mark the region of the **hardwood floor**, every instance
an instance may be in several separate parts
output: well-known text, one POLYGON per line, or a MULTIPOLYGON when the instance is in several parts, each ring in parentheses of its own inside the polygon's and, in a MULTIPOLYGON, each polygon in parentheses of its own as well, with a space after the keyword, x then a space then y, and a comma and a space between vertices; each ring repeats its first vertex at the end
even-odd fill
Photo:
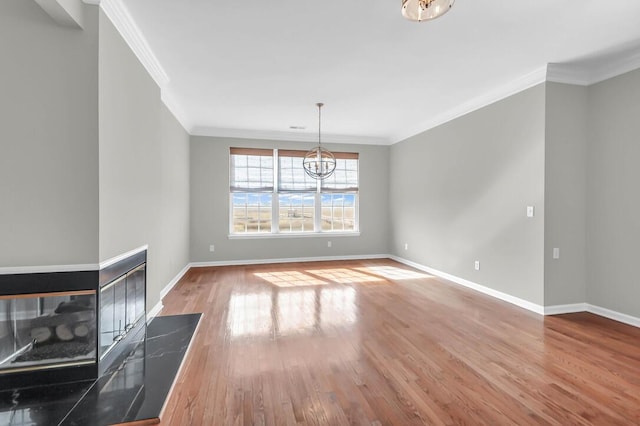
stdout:
POLYGON ((546 318, 388 260, 375 260, 202 268, 192 268, 164 300, 163 315, 200 312, 205 314, 162 418, 161 425, 349 425, 483 425, 523 425, 534 424, 567 425, 640 425, 640 329, 585 313, 557 316, 546 318))

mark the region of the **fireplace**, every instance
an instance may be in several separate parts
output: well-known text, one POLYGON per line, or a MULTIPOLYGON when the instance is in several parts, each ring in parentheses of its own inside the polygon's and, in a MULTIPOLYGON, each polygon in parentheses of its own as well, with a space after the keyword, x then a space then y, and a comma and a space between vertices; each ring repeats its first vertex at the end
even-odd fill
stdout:
POLYGON ((146 326, 145 320, 146 276, 146 249, 134 252, 115 260, 98 271, 81 271, 0 275, 0 389, 20 388, 50 383, 95 379, 116 368, 144 338, 146 326))

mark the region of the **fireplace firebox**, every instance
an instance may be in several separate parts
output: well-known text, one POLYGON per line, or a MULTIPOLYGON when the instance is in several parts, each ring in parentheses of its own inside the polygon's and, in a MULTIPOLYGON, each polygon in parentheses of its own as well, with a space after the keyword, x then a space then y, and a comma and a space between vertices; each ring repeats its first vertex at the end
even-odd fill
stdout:
POLYGON ((84 365, 94 363, 96 358, 95 290, 7 296, 0 296, 0 372, 6 373, 46 368, 53 365, 84 365))

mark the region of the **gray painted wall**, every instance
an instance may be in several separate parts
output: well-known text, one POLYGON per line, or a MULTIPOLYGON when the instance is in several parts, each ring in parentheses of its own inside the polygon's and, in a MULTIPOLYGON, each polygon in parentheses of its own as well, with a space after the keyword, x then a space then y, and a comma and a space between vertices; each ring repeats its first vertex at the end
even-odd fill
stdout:
POLYGON ((359 169, 360 187, 359 201, 360 211, 360 236, 347 237, 325 236, 294 238, 247 239, 229 239, 229 147, 242 147, 296 149, 309 149, 314 145, 306 142, 267 141, 225 138, 191 137, 191 260, 195 262, 271 259, 378 254, 387 254, 388 230, 388 181, 389 177, 388 160, 389 146, 326 144, 329 150, 360 153, 359 169), (215 245, 215 252, 208 252, 211 244, 215 245), (332 248, 327 247, 327 240, 332 240, 332 248))
POLYGON ((100 12, 100 55, 99 110, 100 222, 99 254, 101 262, 148 243, 148 308, 159 302, 159 293, 189 261, 189 136, 160 100, 160 90, 106 16, 100 12))
POLYGON ((640 318, 640 280, 637 269, 640 250, 640 222, 638 215, 640 208, 640 192, 638 188, 640 179, 640 69, 589 87, 588 131, 589 137, 588 168, 587 251, 588 277, 587 296, 589 303, 640 318))
POLYGON ((540 305, 544 304, 543 273, 544 233, 545 85, 541 84, 391 146, 390 179, 391 253, 398 256, 540 305), (534 218, 526 218, 526 205, 534 205, 537 213, 534 218), (474 260, 482 262, 480 271, 474 271, 474 260), (409 250, 403 249, 406 242, 409 250))
POLYGON ((586 303, 586 217, 587 99, 587 87, 553 83, 546 83, 546 91, 545 206, 545 272, 545 306, 579 303, 586 303), (560 258, 553 260, 553 247, 560 248, 560 258))
POLYGON ((95 264, 98 260, 98 24, 97 8, 86 6, 85 31, 60 27, 34 1, 4 0, 0 2, 0 210, 0 267, 84 264, 95 264))

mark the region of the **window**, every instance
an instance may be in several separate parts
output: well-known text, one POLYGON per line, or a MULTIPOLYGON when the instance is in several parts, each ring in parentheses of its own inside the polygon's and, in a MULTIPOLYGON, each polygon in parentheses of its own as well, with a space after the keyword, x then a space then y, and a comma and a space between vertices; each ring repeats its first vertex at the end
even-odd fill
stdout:
POLYGON ((239 148, 230 148, 230 231, 232 235, 312 234, 338 232, 358 233, 358 153, 334 153, 337 162, 334 174, 323 181, 314 180, 305 173, 302 163, 306 151, 239 148))
POLYGON ((248 149, 233 148, 231 152, 230 161, 230 189, 232 198, 231 233, 270 233, 272 226, 272 196, 274 185, 274 163, 272 150, 248 149))

